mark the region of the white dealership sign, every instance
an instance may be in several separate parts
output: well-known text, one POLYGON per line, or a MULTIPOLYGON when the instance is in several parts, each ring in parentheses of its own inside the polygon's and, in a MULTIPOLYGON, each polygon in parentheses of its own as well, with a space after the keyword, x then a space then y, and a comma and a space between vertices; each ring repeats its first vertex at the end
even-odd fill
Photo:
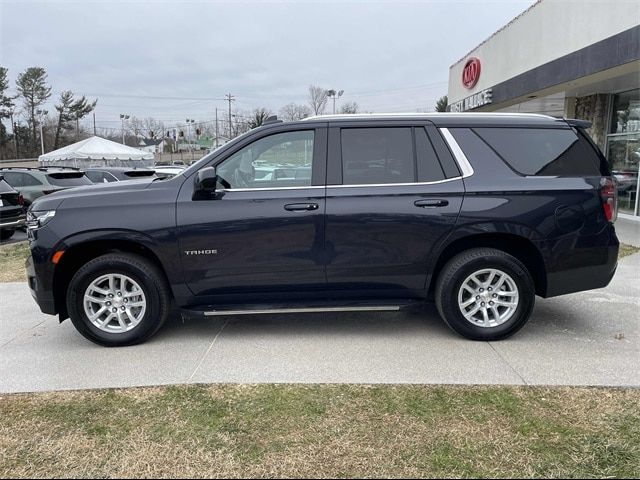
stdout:
POLYGON ((462 112, 472 110, 488 104, 492 103, 492 89, 488 88, 463 99, 450 105, 449 110, 452 112, 462 112))

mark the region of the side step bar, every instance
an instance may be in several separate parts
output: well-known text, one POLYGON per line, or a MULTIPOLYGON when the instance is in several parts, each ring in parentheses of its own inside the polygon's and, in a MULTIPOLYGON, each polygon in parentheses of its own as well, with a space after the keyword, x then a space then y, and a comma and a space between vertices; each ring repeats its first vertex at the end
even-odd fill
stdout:
POLYGON ((398 305, 390 305, 386 306, 357 306, 317 307, 295 308, 252 309, 234 310, 216 310, 204 311, 204 316, 248 315, 269 314, 313 313, 326 312, 345 312, 368 311, 399 311, 402 307, 398 305))

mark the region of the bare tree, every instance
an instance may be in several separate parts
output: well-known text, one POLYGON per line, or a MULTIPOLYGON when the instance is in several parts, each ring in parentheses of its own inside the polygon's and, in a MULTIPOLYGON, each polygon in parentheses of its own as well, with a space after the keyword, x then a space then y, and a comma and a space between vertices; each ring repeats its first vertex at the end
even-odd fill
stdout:
POLYGON ((281 118, 286 121, 295 121, 300 120, 307 117, 311 115, 311 111, 308 106, 292 103, 286 105, 280 110, 279 114, 281 118))
POLYGON ((249 120, 248 124, 251 129, 256 128, 262 125, 271 114, 269 110, 263 107, 255 109, 254 110, 249 120))
POLYGON ((324 113, 326 106, 328 98, 327 94, 327 90, 315 85, 309 85, 309 103, 311 108, 315 115, 320 115, 324 113))
MULTIPOLYGON (((132 116, 125 125, 127 137, 134 137, 136 144, 139 142, 140 138, 162 139, 166 134, 165 126, 163 122, 150 117, 140 118, 132 116)), ((182 129, 186 138, 188 131, 187 126, 180 129, 182 129)), ((192 136, 196 134, 192 130, 192 136)), ((195 127, 190 127, 195 131, 195 127)))
POLYGON ((345 114, 355 114, 359 113, 359 105, 355 102, 350 102, 352 103, 347 103, 341 106, 340 113, 345 114))

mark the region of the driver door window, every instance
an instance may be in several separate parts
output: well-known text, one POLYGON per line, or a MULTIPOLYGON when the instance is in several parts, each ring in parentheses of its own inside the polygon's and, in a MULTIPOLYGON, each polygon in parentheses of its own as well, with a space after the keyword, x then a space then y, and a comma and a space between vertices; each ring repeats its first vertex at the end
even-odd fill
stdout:
POLYGON ((314 130, 286 132, 264 137, 243 148, 222 162, 217 168, 218 180, 222 187, 228 190, 241 189, 251 189, 287 187, 304 187, 311 186, 311 176, 314 146, 314 130))

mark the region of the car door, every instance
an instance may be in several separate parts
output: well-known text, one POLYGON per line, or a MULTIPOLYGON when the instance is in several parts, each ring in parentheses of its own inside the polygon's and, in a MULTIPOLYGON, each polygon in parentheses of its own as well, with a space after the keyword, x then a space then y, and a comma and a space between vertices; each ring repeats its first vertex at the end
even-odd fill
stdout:
POLYGON ((246 300, 263 295, 271 301, 275 298, 290 299, 314 294, 324 288, 326 283, 324 264, 324 232, 326 149, 327 128, 299 128, 295 129, 280 127, 257 134, 242 143, 221 160, 214 160, 218 181, 216 192, 210 199, 194 200, 194 180, 186 181, 178 197, 177 214, 180 250, 186 283, 194 294, 203 297, 212 296, 246 300), (313 175, 278 177, 271 175, 256 175, 255 165, 267 165, 274 169, 299 170, 311 168, 313 175))
POLYGON ((443 140, 433 125, 422 123, 393 122, 384 125, 368 123, 358 123, 331 124, 329 136, 328 171, 326 206, 327 282, 333 296, 410 296, 423 294, 429 267, 430 255, 434 247, 444 240, 454 227, 464 197, 464 186, 461 174, 443 140))

